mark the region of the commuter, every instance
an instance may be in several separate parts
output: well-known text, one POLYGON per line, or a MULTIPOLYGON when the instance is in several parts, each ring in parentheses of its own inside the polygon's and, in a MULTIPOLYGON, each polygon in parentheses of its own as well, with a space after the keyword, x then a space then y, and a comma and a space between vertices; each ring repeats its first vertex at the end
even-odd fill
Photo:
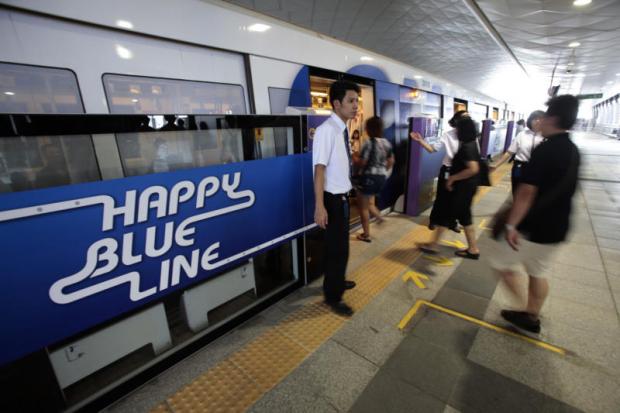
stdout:
POLYGON ((508 149, 496 163, 490 167, 493 171, 514 156, 515 160, 513 164, 511 176, 513 198, 521 178, 523 169, 530 159, 532 151, 542 142, 543 138, 540 132, 540 124, 544 115, 543 111, 538 110, 531 113, 527 120, 527 125, 528 129, 524 130, 517 135, 508 149))
POLYGON ((325 301, 337 314, 349 316, 354 312, 342 299, 344 291, 356 287, 354 282, 345 280, 346 270, 349 252, 349 205, 348 194, 351 189, 351 171, 352 165, 349 144, 349 136, 346 124, 348 120, 355 118, 358 108, 360 89, 356 84, 346 81, 337 81, 330 87, 329 98, 335 113, 316 129, 313 146, 313 159, 315 206, 314 218, 317 225, 325 230, 325 273, 323 286, 325 301))
POLYGON ((381 215, 375 204, 376 195, 380 192, 385 183, 388 169, 391 169, 394 163, 394 157, 391 144, 387 139, 383 138, 383 123, 380 117, 371 117, 366 123, 366 128, 369 138, 362 147, 359 155, 354 155, 355 164, 360 168, 360 174, 356 180, 357 200, 357 204, 360 215, 363 231, 363 233, 357 235, 357 239, 366 242, 371 242, 369 221, 371 213, 379 223, 383 222, 381 215))
POLYGON ((526 125, 526 121, 523 119, 518 119, 520 120, 516 121, 515 131, 515 135, 517 135, 523 131, 525 129, 526 125))
MULTIPOLYGON (((480 255, 476 240, 475 229, 472 222, 471 205, 478 186, 478 174, 480 170, 480 153, 477 140, 478 130, 476 123, 469 116, 463 116, 456 122, 455 129, 459 144, 451 163, 450 174, 445 183, 446 193, 446 213, 443 223, 458 221, 464 228, 468 245, 467 249, 455 251, 455 255, 465 258, 478 260, 480 255)), ((431 242, 418 245, 419 249, 428 254, 438 254, 438 243, 447 226, 439 223, 431 242)), ((424 141, 419 133, 412 133, 412 139, 416 140, 429 151, 433 148, 424 141)))
POLYGON ((350 150, 352 155, 359 153, 361 144, 360 139, 360 133, 358 129, 355 129, 352 134, 350 144, 350 150))
MULTIPOLYGON (((452 129, 444 133, 438 142, 432 145, 422 145, 428 152, 436 152, 440 150, 444 147, 446 148, 446 154, 443 159, 439 173, 436 191, 436 197, 430 214, 429 229, 433 230, 436 226, 440 225, 451 229, 456 232, 460 232, 454 219, 447 221, 450 212, 449 196, 445 184, 448 176, 449 176, 453 158, 459 147, 459 141, 456 135, 456 129, 454 129, 458 120, 463 117, 469 117, 468 111, 462 110, 456 112, 448 122, 452 129)), ((413 132, 409 136, 414 140, 416 140, 413 132)))
POLYGON ((48 143, 41 146, 42 157, 45 163, 45 166, 35 173, 35 188, 45 188, 55 186, 67 185, 71 184, 71 178, 67 166, 67 162, 60 142, 56 143, 57 144, 48 143))
POLYGON ((541 133, 546 139, 533 151, 530 161, 524 169, 522 178, 504 225, 505 240, 498 241, 501 253, 490 260, 491 265, 502 277, 511 291, 519 300, 520 304, 525 303, 525 311, 502 310, 501 316, 514 325, 529 332, 538 333, 541 329, 539 315, 548 294, 549 287, 547 279, 551 261, 558 248, 559 243, 565 240, 569 227, 572 197, 576 189, 580 159, 579 151, 569 137, 568 131, 574 124, 577 116, 579 103, 576 97, 568 95, 551 98, 547 103, 548 108, 540 124, 541 133), (520 290, 516 273, 513 267, 522 263, 526 268, 529 280, 527 294, 520 290))

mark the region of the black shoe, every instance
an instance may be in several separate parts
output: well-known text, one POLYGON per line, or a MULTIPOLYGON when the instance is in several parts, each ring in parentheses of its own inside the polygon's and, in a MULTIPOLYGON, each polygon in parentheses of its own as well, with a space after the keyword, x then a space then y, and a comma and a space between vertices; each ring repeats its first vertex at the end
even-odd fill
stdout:
POLYGON ((533 320, 529 314, 525 312, 508 310, 502 310, 501 315, 505 320, 518 327, 529 332, 536 333, 536 334, 540 333, 541 328, 540 325, 540 320, 533 320))
POLYGON ((352 289, 356 287, 356 283, 353 281, 351 281, 345 280, 345 290, 347 290, 352 289))
POLYGON ((353 315, 353 310, 350 306, 345 303, 341 301, 334 303, 330 302, 326 302, 326 303, 336 314, 341 315, 347 317, 349 317, 353 315))
POLYGON ((455 251, 455 255, 460 257, 469 259, 478 260, 480 256, 480 253, 476 253, 478 254, 471 253, 467 250, 457 250, 459 251, 455 251))

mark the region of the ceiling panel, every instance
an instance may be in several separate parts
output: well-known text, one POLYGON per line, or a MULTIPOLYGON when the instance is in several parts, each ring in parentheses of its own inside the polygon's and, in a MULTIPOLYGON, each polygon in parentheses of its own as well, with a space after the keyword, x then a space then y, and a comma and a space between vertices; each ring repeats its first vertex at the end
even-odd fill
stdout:
POLYGON ((389 57, 442 77, 468 88, 502 100, 510 100, 509 89, 500 87, 508 75, 514 89, 517 81, 527 79, 512 57, 494 41, 463 0, 301 0, 225 0, 232 3, 338 39, 389 57))
POLYGON ((561 84, 561 92, 586 93, 598 91, 619 79, 615 74, 620 72, 620 0, 593 0, 592 4, 581 8, 573 5, 571 0, 479 0, 475 2, 530 76, 526 78, 514 58, 498 45, 463 0, 225 0, 238 5, 350 43, 436 74, 461 85, 499 99, 508 100, 528 90, 545 88, 551 84, 561 84), (582 45, 575 49, 567 47, 571 41, 579 41, 582 45))
POLYGON ((606 87, 614 87, 606 82, 616 82, 616 73, 620 73, 620 0, 593 0, 591 4, 583 7, 577 7, 572 4, 572 0, 547 0, 543 1, 523 0, 478 0, 477 3, 511 49, 530 73, 534 74, 539 73, 549 85, 553 69, 557 66, 553 83, 561 85, 560 92, 584 93, 597 92, 606 87), (582 44, 573 50, 567 44, 576 40, 582 44))

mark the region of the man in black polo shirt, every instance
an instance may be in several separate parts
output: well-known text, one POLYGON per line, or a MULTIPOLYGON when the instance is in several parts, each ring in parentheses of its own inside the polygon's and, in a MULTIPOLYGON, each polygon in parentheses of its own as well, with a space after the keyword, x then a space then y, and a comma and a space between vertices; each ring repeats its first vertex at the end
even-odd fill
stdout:
POLYGON ((572 197, 576 189, 580 157, 576 146, 569 137, 568 131, 573 125, 577 117, 579 101, 574 96, 564 95, 550 99, 547 103, 548 108, 542 121, 541 132, 545 139, 533 152, 530 161, 523 172, 521 183, 517 189, 505 228, 505 241, 500 241, 500 254, 490 259, 492 265, 501 275, 510 289, 526 306, 525 311, 502 310, 501 316, 514 325, 530 332, 540 333, 539 313, 548 294, 549 286, 546 277, 550 269, 551 260, 560 242, 564 241, 568 232, 572 197), (520 288, 514 267, 523 263, 529 276, 527 300, 520 288))

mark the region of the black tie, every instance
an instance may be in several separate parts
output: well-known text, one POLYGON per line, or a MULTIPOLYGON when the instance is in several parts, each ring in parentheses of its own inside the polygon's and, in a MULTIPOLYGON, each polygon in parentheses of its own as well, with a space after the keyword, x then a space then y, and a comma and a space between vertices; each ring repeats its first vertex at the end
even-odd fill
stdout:
POLYGON ((345 142, 345 146, 348 159, 349 163, 349 179, 353 178, 352 177, 352 162, 350 148, 348 130, 345 126, 345 128, 343 132, 345 142))

